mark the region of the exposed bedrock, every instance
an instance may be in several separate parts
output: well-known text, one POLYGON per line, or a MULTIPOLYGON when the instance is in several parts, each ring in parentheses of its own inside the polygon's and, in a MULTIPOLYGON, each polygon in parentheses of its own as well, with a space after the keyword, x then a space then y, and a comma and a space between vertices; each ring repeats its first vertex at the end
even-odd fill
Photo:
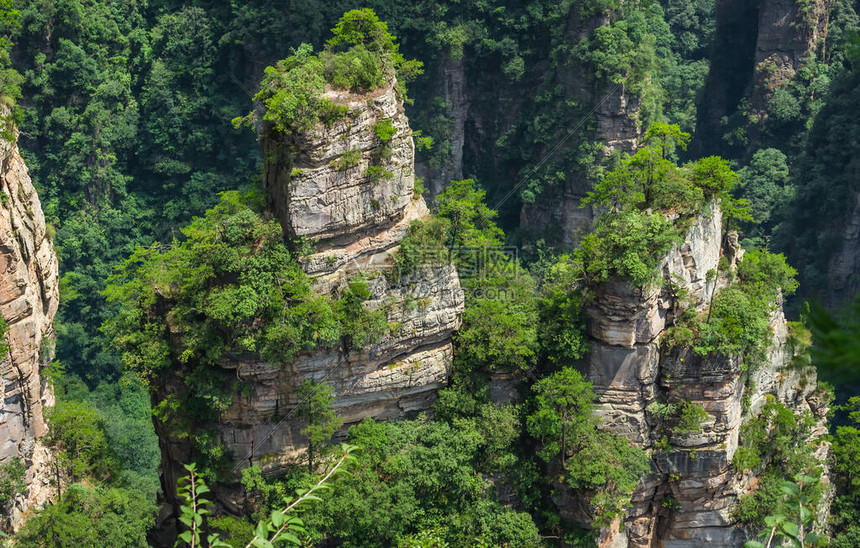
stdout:
MULTIPOLYGON (((230 379, 237 378, 230 407, 223 412, 214 426, 236 469, 259 464, 265 473, 273 474, 301 459, 307 443, 299 431, 306 425, 293 416, 298 401, 297 390, 303 379, 329 383, 334 388, 334 407, 346 427, 368 417, 389 419, 431 409, 438 390, 447 384, 452 362, 451 333, 459 327, 464 298, 455 267, 446 260, 417 267, 413 272, 391 276, 395 256, 411 222, 430 214, 422 197, 414 195, 414 148, 411 130, 393 83, 362 96, 330 91, 326 94, 333 102, 350 107, 348 117, 329 126, 319 125, 312 133, 288 136, 264 131, 260 141, 266 157, 265 186, 269 208, 290 238, 304 238, 315 250, 301 259, 318 293, 332 293, 362 274, 372 295, 364 304, 370 310, 384 310, 388 327, 378 341, 361 349, 326 348, 304 353, 287 365, 265 362, 257 354, 225 355, 217 362, 230 379), (383 142, 373 129, 386 119, 395 128, 391 139, 383 142), (371 177, 366 171, 376 165, 391 176, 371 177)), ((156 423, 164 456, 164 485, 174 485, 190 455, 187 441, 173 437, 167 426, 156 423)), ((217 486, 216 494, 221 504, 238 511, 243 503, 242 490, 234 483, 217 486)), ((156 399, 187 390, 179 374, 165 380, 157 391, 156 399)))
POLYGON ((15 141, 1 139, 0 146, 2 165, 0 172, 0 281, 0 313, 9 327, 3 337, 10 350, 0 358, 0 372, 3 382, 3 398, 0 402, 0 464, 20 458, 26 466, 26 491, 5 507, 4 528, 17 529, 22 524, 27 509, 44 504, 55 490, 50 485, 50 455, 39 439, 48 431, 42 410, 53 404, 53 392, 39 371, 52 358, 54 338, 53 320, 58 304, 58 264, 50 237, 46 233, 46 225, 40 202, 15 141))
MULTIPOLYGON (((755 370, 750 384, 739 357, 699 356, 691 350, 665 350, 659 342, 666 329, 672 326, 679 292, 700 311, 707 309, 716 291, 729 282, 725 276, 715 276, 721 255, 722 229, 720 208, 716 205, 695 220, 682 243, 669 252, 662 263, 663 283, 646 290, 635 289, 620 281, 601 285, 587 308, 592 349, 583 366, 599 397, 599 414, 607 430, 617 433, 651 452, 652 473, 643 479, 636 491, 622 530, 604 531, 602 546, 652 547, 694 546, 706 542, 715 546, 742 546, 746 534, 731 516, 740 496, 750 491, 756 480, 751 473, 738 473, 730 463, 738 446, 741 423, 757 413, 769 393, 795 411, 812 411, 818 422, 810 442, 825 434, 825 407, 816 399, 815 371, 787 367, 795 355, 787 344, 787 327, 781 308, 771 317, 772 337, 766 364, 755 370), (659 428, 659 420, 648 408, 653 402, 687 401, 699 405, 709 414, 700 431, 685 434, 667 433, 659 428), (754 386, 747 405, 743 403, 749 386, 754 386)), ((562 511, 571 519, 582 519, 584 509, 569 496, 562 499, 562 511)))

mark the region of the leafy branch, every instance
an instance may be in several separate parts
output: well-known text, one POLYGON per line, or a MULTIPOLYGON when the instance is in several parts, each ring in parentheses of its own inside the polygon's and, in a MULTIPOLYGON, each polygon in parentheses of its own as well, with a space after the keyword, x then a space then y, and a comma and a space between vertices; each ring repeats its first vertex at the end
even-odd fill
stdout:
MULTIPOLYGON (((286 505, 283 509, 273 511, 268 520, 261 520, 256 527, 254 536, 244 548, 273 548, 278 543, 302 545, 298 535, 305 532, 303 520, 293 514, 309 503, 322 500, 316 493, 332 488, 330 482, 338 475, 348 473, 345 466, 356 459, 351 453, 358 447, 342 443, 342 455, 328 472, 314 485, 308 489, 300 489, 296 491, 297 497, 284 499, 286 505)), ((211 491, 196 472, 195 464, 185 466, 190 475, 179 479, 178 495, 186 501, 180 508, 181 514, 179 520, 189 528, 179 535, 174 547, 180 547, 184 543, 193 548, 234 548, 222 539, 218 533, 207 534, 205 544, 201 542, 204 516, 212 514, 206 507, 213 503, 201 496, 211 491)))
POLYGON ((780 489, 786 497, 789 507, 798 507, 798 522, 790 521, 789 517, 783 514, 778 514, 765 517, 765 524, 771 529, 762 533, 761 538, 767 538, 766 544, 758 541, 749 541, 744 544, 744 548, 770 548, 776 540, 778 546, 782 546, 781 538, 786 539, 793 548, 804 548, 816 545, 820 539, 815 533, 806 532, 810 527, 813 517, 813 512, 807 507, 814 501, 808 492, 804 492, 804 487, 812 487, 820 480, 816 478, 799 474, 794 477, 794 481, 784 481, 780 489))

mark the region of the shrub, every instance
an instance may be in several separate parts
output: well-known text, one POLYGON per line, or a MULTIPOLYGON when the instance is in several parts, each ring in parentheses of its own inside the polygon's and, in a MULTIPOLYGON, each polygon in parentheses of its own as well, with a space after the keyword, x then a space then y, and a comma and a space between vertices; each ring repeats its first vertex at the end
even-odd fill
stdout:
POLYGON ((382 166, 371 165, 365 170, 364 175, 373 181, 378 182, 383 179, 392 179, 395 175, 382 166))
POLYGON ((704 410, 700 404, 686 400, 679 405, 678 420, 673 432, 680 434, 684 434, 701 431, 703 422, 710 418, 710 415, 704 410))
MULTIPOLYGON (((323 96, 326 84, 338 89, 365 92, 378 88, 396 73, 398 77, 397 90, 405 101, 405 83, 422 72, 422 63, 403 58, 385 23, 380 21, 372 10, 365 9, 347 11, 332 31, 333 36, 327 43, 325 50, 315 57, 311 44, 302 44, 293 51, 293 55, 266 68, 260 91, 253 98, 266 106, 263 120, 272 124, 275 130, 287 134, 308 132, 318 123, 330 124, 345 117, 349 107, 335 104, 323 96)), ((256 111, 242 118, 234 119, 234 125, 252 125, 257 119, 256 111)))
POLYGON ((390 119, 386 118, 378 121, 374 126, 373 129, 375 135, 381 142, 387 142, 391 140, 396 133, 397 130, 390 119))
POLYGON ((47 414, 49 429, 46 439, 48 444, 57 450, 57 462, 65 477, 73 482, 84 479, 106 480, 117 471, 117 462, 109 448, 108 441, 98 411, 88 403, 77 401, 58 401, 54 408, 50 409, 47 414))
POLYGON ((322 52, 318 55, 323 64, 323 72, 326 82, 338 89, 348 90, 356 92, 365 92, 373 90, 385 84, 386 78, 377 56, 368 50, 362 45, 357 45, 347 51, 338 53, 328 50, 322 52))
POLYGON ((586 281, 590 283, 600 283, 616 277, 626 279, 636 286, 640 286, 655 282, 659 274, 657 268, 663 257, 681 237, 668 219, 659 214, 643 212, 635 209, 629 209, 616 214, 608 214, 600 217, 594 231, 584 238, 574 256, 581 262, 586 281))
POLYGON ((361 151, 354 148, 344 152, 339 158, 334 161, 334 166, 337 170, 342 171, 355 167, 360 163, 361 157, 361 151))
POLYGON ((0 464, 0 502, 0 507, 10 501, 26 490, 26 468, 22 459, 18 458, 14 458, 7 462, 0 464))

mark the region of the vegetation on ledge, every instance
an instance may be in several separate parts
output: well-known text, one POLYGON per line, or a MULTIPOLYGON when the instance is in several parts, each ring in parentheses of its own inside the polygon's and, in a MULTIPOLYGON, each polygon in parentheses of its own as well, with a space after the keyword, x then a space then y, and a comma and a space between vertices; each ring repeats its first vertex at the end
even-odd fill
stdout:
MULTIPOLYGON (((327 124, 345 117, 349 111, 346 106, 334 104, 331 100, 323 96, 327 85, 335 89, 355 93, 365 93, 379 88, 392 79, 396 79, 397 90, 402 100, 407 101, 405 83, 422 73, 422 62, 406 59, 399 51, 399 46, 388 30, 387 24, 379 20, 373 10, 366 8, 348 11, 332 30, 333 36, 327 41, 325 49, 317 55, 313 55, 313 47, 305 42, 293 51, 293 55, 266 69, 260 90, 253 99, 262 103, 266 109, 262 119, 283 134, 305 133, 321 122, 327 124)), ((234 125, 252 124, 258 120, 258 113, 254 111, 245 117, 234 119, 234 125)), ((388 133, 384 129, 376 132, 384 142, 388 133)))
POLYGON ((634 286, 650 285, 658 280, 660 262, 673 245, 681 242, 692 217, 703 213, 704 207, 713 201, 720 201, 724 218, 724 228, 741 219, 748 218, 748 208, 745 200, 737 200, 730 194, 737 182, 737 176, 720 157, 707 157, 679 167, 674 159, 678 150, 685 150, 691 136, 676 125, 657 123, 647 131, 642 145, 635 154, 626 156, 598 182, 582 203, 602 209, 593 231, 584 238, 576 252, 586 283, 595 284, 614 278, 626 279, 634 286))

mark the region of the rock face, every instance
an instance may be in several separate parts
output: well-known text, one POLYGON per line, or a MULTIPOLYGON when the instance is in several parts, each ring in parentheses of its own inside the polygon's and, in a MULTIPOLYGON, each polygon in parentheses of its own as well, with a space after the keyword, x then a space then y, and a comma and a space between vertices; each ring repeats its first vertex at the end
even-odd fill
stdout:
POLYGON ((812 59, 824 57, 831 2, 827 0, 725 0, 717 3, 715 45, 709 73, 698 112, 697 131, 692 146, 693 155, 725 154, 723 136, 728 131, 722 118, 738 113, 742 115, 748 140, 736 153, 751 154, 761 146, 763 132, 768 120, 768 105, 776 90, 787 88, 801 68, 812 59))
POLYGON ((750 93, 750 104, 753 114, 760 122, 750 127, 750 137, 753 142, 757 142, 757 133, 767 114, 767 106, 775 91, 786 87, 801 68, 823 48, 826 37, 829 16, 830 2, 823 0, 811 0, 804 2, 793 0, 763 0, 759 8, 758 24, 759 28, 755 51, 755 66, 750 93))
MULTIPOLYGON (((637 99, 622 85, 615 85, 603 79, 596 79, 594 68, 580 63, 572 62, 558 67, 557 79, 571 102, 593 106, 593 110, 587 117, 593 117, 593 132, 582 131, 573 139, 581 142, 586 139, 603 144, 602 153, 607 157, 615 152, 631 153, 635 151, 641 130, 638 123, 640 105, 637 99)), ((547 189, 531 204, 524 204, 520 217, 520 224, 525 227, 533 227, 549 239, 566 247, 572 247, 590 231, 595 215, 591 207, 580 207, 581 201, 592 188, 593 182, 584 169, 567 174, 559 188, 547 189)), ((594 29, 609 24, 611 18, 606 14, 583 18, 577 10, 571 11, 566 30, 568 44, 575 44, 590 36, 594 29)))
POLYGON ((847 302, 860 291, 860 191, 852 189, 853 204, 846 217, 841 236, 841 247, 834 253, 829 262, 827 272, 828 285, 827 283, 826 305, 835 309, 847 302))
POLYGON ((437 96, 444 100, 445 108, 445 115, 450 121, 449 141, 450 145, 450 155, 446 161, 435 169, 428 164, 416 164, 416 169, 426 182, 431 196, 435 197, 440 194, 451 180, 459 180, 463 178, 463 163, 464 149, 466 142, 466 125, 470 115, 470 96, 467 90, 467 74, 465 69, 463 55, 455 58, 448 54, 440 62, 437 96))
MULTIPOLYGON (((599 288, 588 311, 592 349, 584 367, 599 396, 599 413, 607 429, 652 452, 652 471, 634 492, 632 509, 627 514, 623 531, 607 531, 602 546, 661 547, 689 546, 707 542, 717 546, 741 546, 746 535, 730 516, 741 495, 751 490, 754 479, 750 473, 740 474, 730 464, 738 445, 741 423, 758 411, 769 393, 795 411, 812 411, 818 421, 812 440, 825 434, 825 409, 816 398, 815 371, 786 368, 794 356, 788 345, 786 321, 780 309, 771 318, 773 337, 766 365, 755 370, 750 384, 738 358, 701 357, 689 350, 661 350, 660 337, 673 324, 680 294, 684 294, 686 303, 700 311, 707 309, 716 290, 728 283, 726 277, 714 277, 721 254, 721 215, 718 205, 713 205, 708 213, 697 218, 688 231, 684 245, 676 246, 665 258, 662 265, 663 286, 641 291, 621 282, 608 283, 599 288), (648 407, 653 403, 685 400, 698 404, 710 415, 699 432, 669 435, 667 449, 657 418, 648 407), (664 500, 674 501, 667 509, 664 500)), ((722 252, 732 263, 743 253, 731 241, 722 252)), ((573 520, 581 510, 571 507, 568 515, 573 520)))
MULTIPOLYGON (((333 385, 335 397, 334 408, 347 426, 370 416, 379 419, 397 418, 414 411, 429 411, 438 390, 446 384, 453 357, 451 333, 458 328, 464 299, 456 269, 445 257, 394 276, 394 256, 412 221, 430 214, 421 196, 414 196, 413 149, 412 133, 393 83, 363 96, 329 91, 328 98, 351 109, 348 117, 327 127, 320 125, 312 133, 288 136, 265 132, 260 140, 266 157, 265 184, 269 207, 290 238, 301 237, 314 245, 314 252, 302 258, 305 271, 314 279, 316 292, 328 293, 338 289, 360 274, 366 278, 372 297, 364 303, 370 310, 384 310, 389 329, 374 343, 360 350, 322 349, 300 356, 287 366, 263 362, 258 355, 225 356, 218 364, 237 380, 231 403, 214 426, 236 469, 259 464, 265 473, 275 473, 288 464, 295 464, 307 445, 299 431, 306 425, 292 416, 298 402, 297 389, 304 378, 333 385), (395 130, 391 139, 383 142, 373 129, 386 119, 395 130), (389 175, 376 178, 367 174, 371 165, 385 170, 389 175)), ((167 425, 155 423, 162 443, 164 486, 174 485, 190 458, 188 443, 172 436, 167 425)), ((219 502, 237 510, 243 499, 239 486, 224 484, 215 489, 219 502)), ((178 377, 162 384, 158 398, 186 390, 178 377)))
POLYGON ((50 361, 53 351, 54 334, 52 321, 58 307, 58 264, 50 237, 46 233, 46 226, 40 203, 16 143, 0 139, 2 166, 0 173, 0 297, 0 313, 8 326, 3 338, 10 349, 0 362, 0 372, 3 382, 3 398, 0 402, 0 463, 7 463, 14 459, 22 459, 27 469, 26 476, 27 490, 8 505, 4 500, 3 529, 17 529, 22 523, 27 509, 44 503, 52 493, 49 483, 49 453, 39 440, 48 431, 42 409, 53 404, 53 393, 40 374, 40 369, 50 361))

